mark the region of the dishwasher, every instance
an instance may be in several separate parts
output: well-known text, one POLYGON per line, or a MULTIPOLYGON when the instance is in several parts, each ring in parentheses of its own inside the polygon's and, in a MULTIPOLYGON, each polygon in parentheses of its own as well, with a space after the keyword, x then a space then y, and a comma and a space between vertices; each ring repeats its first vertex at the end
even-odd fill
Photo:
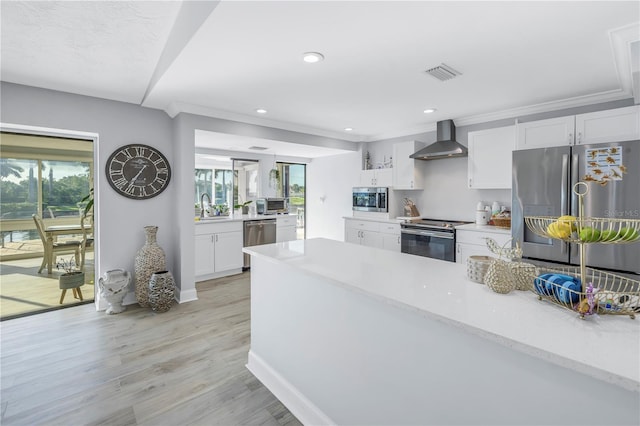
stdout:
MULTIPOLYGON (((244 222, 243 237, 243 246, 246 247, 274 243, 276 242, 276 219, 260 219, 258 220, 248 220, 244 222)), ((250 269, 250 255, 244 253, 244 265, 243 270, 250 269)))

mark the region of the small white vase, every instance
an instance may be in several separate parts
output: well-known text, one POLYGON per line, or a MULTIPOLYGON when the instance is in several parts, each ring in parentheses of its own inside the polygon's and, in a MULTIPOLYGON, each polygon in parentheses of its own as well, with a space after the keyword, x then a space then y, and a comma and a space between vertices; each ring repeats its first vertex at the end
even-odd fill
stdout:
POLYGON ((107 271, 98 281, 99 287, 101 297, 106 300, 109 305, 106 311, 107 314, 117 314, 122 312, 127 309, 122 304, 123 300, 127 293, 127 289, 131 280, 131 276, 126 270, 119 269, 107 271))

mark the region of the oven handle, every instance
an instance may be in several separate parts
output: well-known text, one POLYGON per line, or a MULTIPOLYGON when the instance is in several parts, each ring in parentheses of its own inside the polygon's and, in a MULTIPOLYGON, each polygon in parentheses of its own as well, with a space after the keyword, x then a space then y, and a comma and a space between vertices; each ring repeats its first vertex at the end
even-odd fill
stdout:
POLYGON ((401 230, 401 234, 419 235, 424 236, 430 236, 447 239, 454 239, 454 234, 452 233, 436 232, 432 231, 420 230, 414 230, 405 228, 401 230))

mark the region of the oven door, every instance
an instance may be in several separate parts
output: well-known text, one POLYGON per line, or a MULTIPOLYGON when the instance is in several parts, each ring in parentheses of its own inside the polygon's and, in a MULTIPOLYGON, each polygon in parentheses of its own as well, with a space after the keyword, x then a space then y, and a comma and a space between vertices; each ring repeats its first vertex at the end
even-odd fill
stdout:
POLYGON ((454 233, 412 228, 402 228, 401 233, 401 252, 420 256, 455 262, 455 235, 454 233))

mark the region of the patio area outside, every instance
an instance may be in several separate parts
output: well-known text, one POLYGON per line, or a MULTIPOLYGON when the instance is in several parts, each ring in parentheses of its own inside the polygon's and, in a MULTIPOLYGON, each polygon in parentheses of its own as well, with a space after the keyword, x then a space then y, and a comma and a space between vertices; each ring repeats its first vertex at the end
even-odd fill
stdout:
MULTIPOLYGON (((61 293, 58 283, 58 277, 65 271, 54 268, 51 274, 47 274, 45 269, 41 274, 37 272, 42 261, 43 249, 42 242, 38 239, 33 240, 15 241, 5 241, 4 246, 0 248, 0 259, 15 257, 32 256, 20 259, 0 261, 0 320, 4 320, 76 305, 84 303, 92 303, 95 295, 94 272, 94 254, 92 250, 87 250, 85 266, 85 285, 80 287, 84 300, 75 299, 71 291, 67 291, 63 303, 59 304, 61 293)), ((58 261, 62 258, 67 258, 72 255, 58 256, 58 261)))

